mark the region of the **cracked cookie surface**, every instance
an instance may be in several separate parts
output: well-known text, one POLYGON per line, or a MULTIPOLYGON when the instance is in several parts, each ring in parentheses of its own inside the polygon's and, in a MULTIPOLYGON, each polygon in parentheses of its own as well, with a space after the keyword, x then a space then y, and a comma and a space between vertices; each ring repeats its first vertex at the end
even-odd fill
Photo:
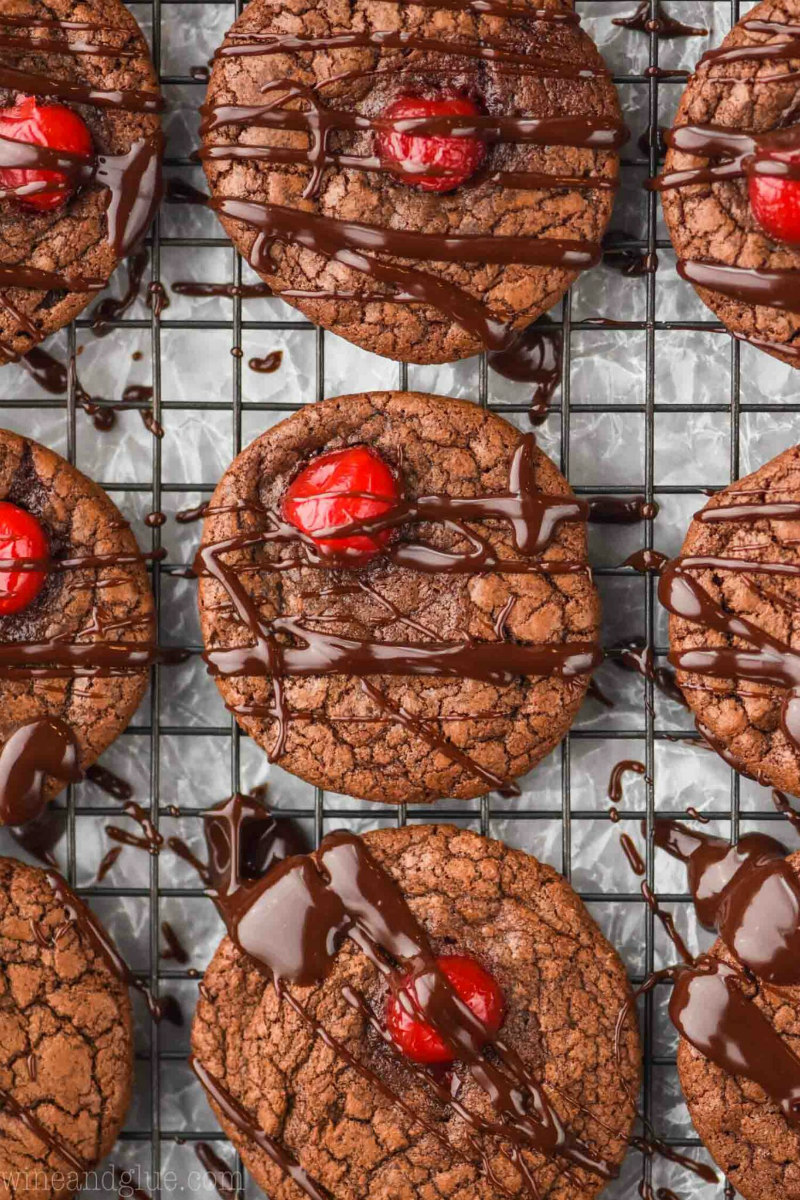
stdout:
MULTIPOLYGON (((753 1081, 729 1074, 707 1059, 687 1041, 681 1039, 678 1051, 678 1067, 681 1084, 695 1128, 716 1162, 745 1200, 800 1200, 800 1130, 786 1120, 778 1105, 753 1081)), ((800 1052, 800 986, 775 988, 761 987, 753 1001, 796 1053, 800 1052)), ((719 938, 708 953, 736 967, 736 961, 719 938)), ((800 851, 787 857, 796 873, 800 874, 800 851)))
MULTIPOLYGON (((800 271, 800 249, 772 240, 759 225, 750 206, 746 177, 669 189, 662 194, 663 209, 671 238, 679 258, 730 266, 800 271)), ((797 86, 800 57, 793 59, 769 59, 711 62, 691 77, 681 99, 674 126, 711 124, 742 132, 763 133, 800 122, 800 91, 797 86)), ((782 354, 779 347, 761 346, 764 350, 796 367, 800 366, 800 314, 764 305, 754 305, 698 285, 697 293, 731 331, 758 342, 787 343, 795 352, 782 354)), ((773 21, 796 25, 800 20, 800 0, 765 1, 751 8, 720 44, 725 48, 785 43, 786 33, 765 33, 744 29, 743 21, 773 21)), ((706 166, 709 160, 669 148, 664 173, 706 166)))
MULTIPOLYGON (((800 756, 780 726, 780 714, 787 690, 750 680, 725 679, 679 670, 677 676, 687 703, 732 766, 766 784, 800 795, 800 756)), ((800 648, 800 578, 717 569, 713 565, 690 573, 725 612, 740 615, 796 651, 800 648)), ((753 520, 706 523, 695 519, 689 529, 680 554, 799 565, 800 521, 763 517, 753 520)), ((712 496, 706 508, 800 501, 800 447, 792 447, 750 475, 712 496)), ((672 614, 669 622, 670 648, 674 652, 698 648, 731 646, 752 651, 751 643, 672 614)))
MULTIPOLYGON (((622 964, 568 884, 551 868, 504 844, 449 826, 418 826, 367 833, 366 847, 399 886, 438 954, 469 954, 495 977, 505 995, 507 1014, 501 1035, 545 1085, 549 1099, 573 1133, 614 1164, 621 1161, 634 1114, 630 1094, 638 1089, 640 1052, 637 1031, 628 1023, 616 1062, 613 1027, 630 991, 622 964)), ((225 937, 205 975, 193 1029, 193 1051, 206 1069, 217 1076, 266 1132, 286 1145, 311 1175, 339 1200, 497 1200, 504 1193, 481 1176, 468 1140, 468 1127, 454 1111, 444 1109, 401 1059, 394 1058, 342 995, 343 986, 355 987, 382 1014, 386 991, 375 968, 349 940, 341 946, 332 972, 323 985, 290 989, 319 1023, 452 1144, 453 1154, 321 1043, 248 958, 225 937)), ((565 1177, 562 1165, 526 1151, 524 1155, 546 1200, 588 1200, 601 1189, 602 1180, 578 1167, 565 1177)), ((273 1200, 301 1200, 302 1192, 214 1109, 256 1181, 273 1200)), ((455 1064, 459 1100, 470 1110, 487 1116, 492 1110, 468 1071, 455 1064)), ((486 1142, 492 1167, 513 1196, 526 1194, 497 1143, 486 1142)))
MULTIPOLYGON (((122 1125, 132 1092, 133 1044, 131 1008, 128 992, 83 936, 67 923, 68 913, 56 897, 43 872, 8 858, 0 858, 0 1087, 54 1139, 91 1167, 110 1151, 122 1125)), ((0 1111, 0 1195, 7 1200, 44 1200, 71 1195, 68 1178, 75 1171, 59 1152, 8 1111, 0 1111)))
MULTIPOLYGON (((576 574, 424 573, 377 558, 365 567, 347 570, 302 568, 248 571, 246 566, 273 561, 283 553, 274 543, 224 554, 265 619, 296 615, 334 635, 386 642, 474 641, 556 645, 596 640, 599 622, 599 601, 588 570, 576 574)), ((214 493, 203 533, 204 546, 267 527, 262 509, 277 506, 299 465, 314 455, 352 444, 372 446, 401 476, 407 498, 438 494, 467 497, 507 491, 510 461, 523 436, 505 420, 465 401, 416 393, 393 392, 342 397, 307 406, 259 437, 231 465, 214 493)), ((420 802, 442 795, 463 798, 484 794, 491 785, 406 725, 386 717, 353 675, 284 677, 282 695, 290 713, 280 766, 321 787, 378 802, 420 802)), ((559 742, 572 724, 590 677, 520 676, 507 685, 459 678, 370 676, 370 681, 397 712, 401 707, 488 771, 505 780, 524 774, 559 742)), ((218 677, 224 700, 247 732, 268 752, 275 743, 277 720, 245 712, 271 705, 273 690, 269 677, 218 677)), ((227 592, 215 579, 200 577, 199 600, 205 650, 250 644, 254 635, 231 609, 227 592)), ((540 559, 586 564, 586 528, 581 522, 560 524, 540 559)), ((462 551, 467 543, 457 531, 429 522, 414 526, 414 538, 448 552, 462 551)), ((505 521, 469 522, 506 560, 519 557, 505 521)), ((546 494, 571 495, 569 486, 548 458, 535 448, 536 486, 546 494)))
MULTIPOLYGON (((126 55, 18 51, 4 45, 0 51, 0 64, 40 76, 109 91, 146 91, 158 96, 158 84, 146 42, 134 18, 120 0, 3 0, 2 16, 27 22, 21 29, 29 37, 36 28, 36 20, 90 23, 89 36, 78 29, 62 31, 66 40, 90 40, 92 45, 120 50, 126 55)), ((97 182, 76 192, 61 209, 45 213, 22 209, 12 198, 0 199, 0 267, 22 266, 55 273, 108 280, 119 262, 108 240, 106 211, 109 193, 97 182)), ((28 352, 32 346, 69 323, 94 299, 96 293, 0 287, 0 344, 0 364, 28 352)), ((70 105, 89 128, 97 154, 125 154, 137 139, 157 133, 161 122, 155 115, 69 101, 70 105)), ((0 85, 0 108, 12 106, 17 93, 0 85)), ((38 29, 36 37, 52 42, 56 34, 51 26, 38 29)))
MULTIPOLYGON (((533 67, 520 70, 506 62, 433 51, 431 43, 485 42, 493 53, 538 56, 576 71, 602 72, 603 62, 592 40, 576 26, 507 16, 473 11, 466 7, 398 4, 364 0, 326 2, 253 0, 229 32, 215 60, 207 96, 206 113, 218 106, 278 104, 286 88, 264 93, 264 87, 282 79, 311 90, 313 104, 374 120, 402 93, 424 96, 440 95, 445 86, 472 101, 486 116, 542 118, 579 116, 620 121, 618 97, 608 75, 568 79, 533 67), (293 35, 316 38, 378 31, 425 39, 426 47, 352 46, 263 55, 232 55, 229 50, 248 36, 293 35)), ((325 168, 317 195, 304 198, 310 167, 259 161, 204 161, 212 194, 284 206, 321 217, 360 222, 383 229, 450 236, 474 234, 576 239, 599 242, 610 218, 614 189, 561 187, 527 190, 492 181, 497 172, 533 172, 617 182, 619 160, 615 151, 514 143, 512 139, 488 147, 487 161, 475 180, 447 195, 408 188, 383 170, 358 170, 339 161, 325 168)), ((311 248, 273 243, 261 278, 316 323, 369 350, 406 362, 450 362, 482 350, 482 341, 434 304, 390 302, 386 286, 345 262, 327 260, 311 248), (322 293, 320 298, 291 296, 291 290, 322 293)), ((486 307, 495 320, 521 329, 553 306, 577 275, 561 266, 494 265, 390 258, 380 253, 381 262, 413 268, 453 285, 486 307)), ((260 126, 255 119, 249 124, 221 124, 204 132, 205 151, 221 146, 272 147, 280 154, 307 150, 308 133, 260 126)), ((375 158, 373 130, 336 130, 329 148, 337 155, 375 158)), ((242 222, 223 216, 222 224, 241 253, 252 261, 256 232, 242 222)), ((526 0, 518 8, 534 10, 539 4, 526 0)), ((558 10, 559 5, 546 0, 542 7, 558 10)), ((291 99, 288 107, 307 107, 291 99)))
MULTIPOLYGON (((136 539, 116 507, 102 489, 53 451, 8 431, 0 430, 0 500, 9 500, 33 514, 45 528, 55 561, 110 554, 109 564, 50 571, 40 594, 25 610, 0 617, 0 643, 42 643, 56 639, 69 642, 150 642, 155 636, 154 603, 144 562, 115 562, 115 556, 140 554, 136 539)), ((41 678, 0 679, 0 748, 22 724, 44 717, 58 718, 71 728, 77 741, 80 767, 92 764, 130 721, 147 687, 147 668, 132 668, 120 674, 41 678)), ((44 792, 50 800, 65 785, 48 776, 44 792)))

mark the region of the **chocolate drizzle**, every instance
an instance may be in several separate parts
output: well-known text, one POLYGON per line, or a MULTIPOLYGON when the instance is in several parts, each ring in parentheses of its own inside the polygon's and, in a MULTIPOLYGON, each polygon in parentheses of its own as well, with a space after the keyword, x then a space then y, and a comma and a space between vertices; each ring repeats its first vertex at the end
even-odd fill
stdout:
POLYGON ((680 1033, 706 1057, 729 1074, 752 1079, 764 1089, 792 1125, 800 1125, 800 1061, 756 1000, 760 991, 800 983, 800 880, 785 858, 786 848, 774 839, 761 834, 747 834, 733 846, 722 839, 693 831, 676 822, 657 820, 655 826, 655 843, 687 865, 688 879, 700 923, 717 930, 734 962, 712 956, 703 956, 684 967, 673 969, 674 985, 669 1008, 671 1019, 680 1033))
MULTIPOLYGON (((506 686, 520 676, 553 676, 568 680, 589 674, 603 658, 599 647, 593 642, 530 644, 508 641, 501 631, 496 641, 439 641, 433 636, 422 642, 383 642, 334 634, 291 615, 265 617, 245 586, 241 574, 244 564, 225 561, 229 554, 273 544, 291 546, 297 551, 286 558, 266 558, 257 568, 268 572, 300 566, 331 567, 310 540, 285 521, 278 510, 246 505, 260 520, 261 528, 200 547, 194 572, 214 579, 221 586, 232 609, 249 634, 249 643, 229 648, 209 648, 204 656, 211 674, 222 677, 269 677, 272 681, 272 704, 236 708, 236 715, 265 717, 275 721, 275 739, 269 755, 276 760, 284 751, 288 722, 293 718, 286 705, 284 680, 293 677, 346 674, 361 677, 363 689, 378 708, 381 717, 401 724, 469 770, 490 787, 506 787, 511 784, 468 758, 439 731, 440 721, 421 719, 392 704, 365 676, 468 678, 506 686)), ((488 570, 501 573, 579 574, 587 571, 585 564, 560 560, 545 561, 540 557, 563 522, 578 522, 586 519, 587 505, 573 497, 547 495, 536 488, 532 434, 526 435, 512 457, 507 493, 459 498, 437 495, 400 500, 382 515, 320 532, 317 536, 338 537, 409 527, 421 521, 436 521, 457 530, 468 542, 467 550, 448 552, 400 537, 385 548, 385 557, 394 564, 427 573, 473 573, 488 570), (463 523, 468 520, 486 521, 492 518, 509 524, 518 558, 502 560, 489 542, 463 523)), ((213 517, 214 507, 204 510, 213 517)))
POLYGON ((707 35, 708 30, 698 27, 689 26, 666 13, 663 9, 660 0, 656 0, 655 9, 655 16, 651 17, 651 0, 640 0, 636 10, 628 16, 612 19, 612 24, 631 30, 655 34, 660 40, 692 36, 701 37, 707 35))
MULTIPOLYGON (((97 187, 109 191, 106 212, 108 242, 118 260, 126 257, 143 237, 159 205, 162 191, 161 164, 163 137, 159 130, 136 139, 125 153, 97 154, 90 158, 0 137, 0 168, 57 170, 67 178, 63 188, 97 187)), ((161 97, 153 91, 104 90, 0 64, 0 86, 12 92, 58 99, 71 103, 104 109, 156 114, 164 107, 161 97)), ((132 53, 112 46, 99 46, 73 37, 78 27, 74 22, 52 20, 44 24, 59 35, 50 39, 32 35, 29 28, 45 28, 40 20, 17 21, 12 17, 0 16, 0 48, 15 54, 90 55, 120 58, 130 57, 132 53)), ((39 291, 92 292, 105 286, 106 281, 71 272, 65 274, 17 265, 0 267, 0 288, 24 288, 39 291)), ((16 332, 37 341, 41 336, 32 320, 15 310, 16 332)), ((52 181, 32 184, 0 193, 0 197, 57 190, 52 181)), ((6 340, 0 346, 4 356, 16 362, 19 356, 6 340)), ((91 27, 104 33, 128 35, 129 31, 99 25, 91 27)), ((2 305, 9 314, 13 306, 3 298, 2 305)))
MULTIPOLYGON (((492 1035, 457 996, 440 970, 427 938, 391 877, 380 867, 357 836, 345 832, 328 835, 316 855, 289 858, 260 879, 250 882, 232 877, 213 896, 234 942, 272 982, 277 994, 344 1061, 402 1108, 405 1104, 378 1076, 325 1031, 295 994, 293 985, 304 987, 323 982, 332 969, 340 940, 347 937, 364 953, 391 990, 420 1017, 432 1025, 489 1100, 494 1111, 492 1119, 471 1114, 446 1087, 432 1083, 438 1099, 466 1121, 470 1129, 512 1147, 505 1155, 516 1167, 523 1193, 535 1199, 539 1194, 530 1165, 522 1155, 526 1150, 563 1159, 570 1169, 581 1168, 605 1180, 614 1174, 610 1164, 566 1128, 536 1077, 502 1037, 492 1035)), ((204 1065, 194 1060, 193 1066, 223 1116, 267 1153, 309 1196, 326 1196, 325 1188, 308 1177, 287 1149, 266 1134, 204 1065)), ((376 1029, 390 1052, 396 1053, 378 1017, 365 998, 348 985, 342 996, 376 1029)), ((491 1183, 496 1183, 485 1153, 471 1134, 469 1143, 491 1183)), ((422 1114, 408 1112, 428 1129, 422 1114)), ((449 1152, 462 1157, 456 1147, 448 1145, 449 1152)))
MULTIPOLYGON (((419 268, 419 263, 466 262, 557 267, 572 273, 598 262, 602 252, 597 244, 558 238, 490 234, 448 237, 339 220, 310 211, 230 196, 216 196, 208 203, 220 216, 241 222, 258 233, 248 257, 256 272, 271 279, 276 270, 270 254, 274 245, 300 246, 341 264, 380 287, 376 295, 335 289, 305 292, 279 288, 279 294, 287 299, 342 298, 425 305, 439 310, 492 352, 507 352, 520 331, 512 321, 501 320, 467 290, 419 268)), ((331 138, 338 133, 367 134, 394 128, 409 133, 475 138, 488 145, 570 146, 611 153, 626 141, 627 132, 620 123, 579 116, 534 116, 454 115, 399 120, 366 115, 324 105, 322 90, 329 85, 360 77, 363 71, 331 76, 311 87, 291 77, 272 79, 261 88, 266 98, 261 105, 217 104, 204 106, 202 131, 207 143, 199 156, 206 164, 235 161, 307 168, 308 174, 303 199, 317 197, 327 168, 384 173, 388 168, 377 155, 333 152, 331 138), (282 145, 208 144, 209 134, 243 128, 306 132, 310 141, 306 148, 282 145)), ((495 64, 499 69, 590 81, 608 75, 604 67, 580 67, 519 50, 515 43, 483 36, 474 40, 444 39, 415 32, 358 29, 321 36, 233 31, 214 57, 217 62, 247 56, 295 55, 365 46, 389 54, 375 73, 383 75, 401 69, 391 52, 431 54, 495 64)), ((520 170, 493 170, 489 164, 466 187, 486 183, 513 189, 584 189, 604 191, 617 187, 616 171, 568 175, 520 170)), ((528 22, 578 23, 574 13, 517 9, 515 13, 528 22)), ((469 0, 450 0, 442 6, 468 12, 469 0)))
POLYGON ((83 776, 78 763, 78 748, 73 731, 58 718, 48 717, 30 721, 18 727, 5 743, 0 754, 0 824, 22 825, 41 816, 46 804, 45 781, 48 774, 63 783, 78 782, 83 776))

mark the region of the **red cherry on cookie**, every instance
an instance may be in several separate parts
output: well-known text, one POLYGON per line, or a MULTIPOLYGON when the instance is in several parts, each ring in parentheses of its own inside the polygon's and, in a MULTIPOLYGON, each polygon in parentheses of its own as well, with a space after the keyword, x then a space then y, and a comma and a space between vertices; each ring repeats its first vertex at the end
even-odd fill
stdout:
MULTIPOLYGON (((757 221, 768 235, 775 240, 790 244, 800 244, 800 180, 773 175, 759 174, 754 171, 749 174, 748 187, 751 206, 757 221)), ((768 156, 774 161, 795 164, 800 163, 800 150, 782 152, 777 150, 768 156)))
MULTIPOLYGON (((87 157, 91 155, 93 148, 90 132, 81 118, 68 107, 58 104, 40 104, 33 96, 18 96, 14 107, 0 110, 0 136, 10 140, 77 154, 87 157)), ((7 168, 0 168, 0 190, 14 189, 41 182, 64 184, 68 179, 62 172, 38 169, 7 168)), ((20 205, 39 211, 50 211, 64 205, 72 191, 46 190, 14 198, 20 205)))
MULTIPOLYGON (((483 162, 486 153, 484 144, 477 137, 406 133, 395 130, 382 130, 377 137, 379 154, 383 163, 407 184, 427 191, 450 192, 466 182, 483 162), (423 171, 425 167, 434 168, 430 174, 423 171)), ((388 106, 381 115, 384 119, 397 120, 459 116, 473 117, 481 115, 478 109, 469 99, 456 95, 447 95, 441 99, 433 100, 403 95, 388 106)))
MULTIPOLYGON (((6 560, 21 559, 46 559, 49 555, 48 539, 39 521, 27 511, 8 501, 0 501, 0 559, 6 560)), ((8 615, 26 608, 38 595, 47 576, 41 570, 18 570, 0 570, 0 615, 8 615)))
POLYGON ((311 538, 322 555, 356 564, 365 562, 379 553, 392 534, 389 529, 370 534, 355 534, 343 537, 319 537, 320 532, 343 527, 357 521, 380 516, 392 508, 399 498, 398 483, 388 465, 372 450, 364 446, 355 446, 325 454, 313 460, 294 478, 284 497, 283 512, 286 520, 311 538))
MULTIPOLYGON (((473 959, 465 956, 440 956, 436 963, 459 997, 491 1033, 496 1033, 502 1025, 505 1009, 503 994, 494 978, 473 959)), ((386 1010, 387 1029, 395 1044, 410 1059, 418 1063, 439 1064, 453 1062, 453 1056, 444 1041, 430 1025, 409 1015, 396 996, 390 996, 386 1010)), ((407 978, 403 984, 411 984, 407 978)))

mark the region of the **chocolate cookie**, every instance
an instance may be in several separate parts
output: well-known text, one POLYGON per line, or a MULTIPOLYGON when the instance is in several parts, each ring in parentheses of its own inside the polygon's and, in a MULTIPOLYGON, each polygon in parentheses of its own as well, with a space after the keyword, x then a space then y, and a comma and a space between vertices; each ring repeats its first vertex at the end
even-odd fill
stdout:
POLYGON ((145 39, 125 5, 115 0, 5 0, 0 17, 0 170, 0 363, 14 360, 77 316, 145 233, 160 200, 162 139, 158 114, 162 103, 145 39))
MULTIPOLYGON (((692 1121, 710 1153, 744 1200, 775 1200, 776 1196, 794 1200, 800 1196, 800 1130, 797 1120, 789 1121, 776 1100, 769 1097, 760 1084, 742 1075, 728 1072, 708 1058, 683 1038, 678 1049, 678 1072, 692 1121)), ((740 976, 740 985, 758 1012, 766 1018, 769 1028, 776 1031, 785 1047, 796 1053, 800 1029, 800 985, 775 988, 750 985, 740 976)), ((713 946, 709 956, 739 973, 741 966, 720 938, 713 946)), ((800 875, 800 851, 787 858, 795 873, 800 875)), ((785 909, 773 916, 787 936, 785 909)), ((768 1060, 774 1062, 776 1077, 781 1067, 773 1054, 768 1053, 768 1060)), ((754 1028, 748 1044, 754 1047, 756 1032, 754 1028)), ((772 898, 779 905, 778 892, 772 898)), ((765 857, 761 852, 761 869, 765 857)), ((745 859, 744 849, 739 858, 745 859)))
POLYGON ((615 1054, 615 1018, 630 994, 623 966, 568 884, 549 867, 500 843, 448 826, 421 826, 328 836, 315 857, 288 860, 257 883, 222 894, 221 907, 235 939, 225 937, 205 975, 193 1029, 194 1064, 218 1118, 258 1184, 275 1200, 297 1200, 304 1195, 331 1200, 425 1200, 432 1195, 487 1200, 510 1195, 586 1200, 599 1191, 624 1157, 639 1079, 639 1037, 629 1022, 615 1054), (333 921, 343 936, 335 942, 328 932, 333 921), (417 1016, 405 1016, 402 995, 417 1016))
POLYGON ((5 1194, 37 1200, 68 1196, 82 1188, 83 1175, 109 1153, 121 1128, 131 1096, 134 1054, 131 1009, 129 995, 92 938, 103 934, 95 920, 90 931, 82 904, 57 877, 5 857, 0 859, 0 1164, 5 1194))
POLYGON ((346 396, 307 406, 256 439, 230 466, 211 499, 198 560, 200 612, 207 660, 229 708, 246 731, 284 768, 322 787, 381 802, 420 802, 441 796, 472 797, 509 785, 550 751, 566 735, 600 655, 596 642, 600 607, 586 560, 585 508, 535 442, 499 417, 464 401, 414 393, 393 392, 346 396))
POLYGON ((217 213, 234 244, 275 292, 322 326, 369 350, 403 361, 442 363, 508 345, 515 333, 553 306, 582 269, 597 263, 618 177, 618 147, 624 139, 617 95, 600 55, 568 7, 553 3, 459 0, 411 5, 363 0, 351 8, 323 2, 310 9, 252 0, 215 56, 204 114, 202 155, 217 213))
POLYGON ((143 557, 123 517, 102 489, 54 452, 7 431, 0 431, 0 551, 4 561, 25 559, 40 570, 0 570, 0 824, 20 824, 31 817, 68 782, 77 779, 127 725, 146 690, 149 663, 156 657, 154 605, 143 557))
POLYGON ((749 10, 717 49, 706 52, 682 96, 674 126, 666 135, 668 149, 664 173, 659 180, 667 225, 678 256, 678 269, 733 334, 796 366, 800 366, 800 225, 792 214, 797 192, 796 163, 800 145, 798 73, 800 69, 800 4, 796 0, 766 1, 749 10))
POLYGON ((734 768, 762 782, 800 795, 800 720, 799 716, 800 660, 796 615, 800 598, 800 447, 793 447, 742 480, 715 494, 691 524, 680 557, 667 566, 660 581, 660 599, 670 611, 670 660, 678 667, 677 680, 703 734, 734 768))

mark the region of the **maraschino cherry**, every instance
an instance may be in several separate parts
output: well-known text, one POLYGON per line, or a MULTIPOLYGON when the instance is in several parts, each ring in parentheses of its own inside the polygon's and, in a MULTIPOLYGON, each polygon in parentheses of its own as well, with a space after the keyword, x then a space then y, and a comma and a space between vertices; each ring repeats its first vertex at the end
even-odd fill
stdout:
MULTIPOLYGON (((774 175, 762 174, 754 170, 749 173, 748 188, 751 207, 758 223, 772 239, 793 245, 800 245, 800 180, 774 175)), ((800 164, 800 148, 783 151, 777 148, 764 157, 779 163, 800 164)))
MULTIPOLYGON (((19 95, 13 107, 0 110, 0 136, 7 139, 89 157, 93 149, 91 134, 82 119, 70 109, 60 104, 40 104, 34 97, 19 95)), ((42 212, 52 211, 67 202, 72 189, 62 190, 68 179, 62 172, 49 170, 10 168, 0 168, 0 190, 15 189, 42 182, 59 185, 58 189, 41 191, 15 197, 16 202, 25 207, 42 212)))
POLYGON ((323 537, 320 533, 343 527, 358 521, 381 516, 394 506, 399 497, 398 482, 390 468, 378 454, 366 446, 355 446, 324 454, 314 459, 294 478, 284 497, 283 512, 285 519, 311 538, 322 555, 356 565, 365 563, 379 553, 391 537, 391 530, 382 530, 369 534, 354 534, 342 537, 323 537))
MULTIPOLYGON (((380 130, 377 140, 381 161, 406 184, 428 191, 449 192, 464 184, 483 163, 486 152, 483 142, 476 137, 410 133, 393 130, 380 130), (432 168, 430 174, 423 169, 432 168)), ((458 116, 477 117, 481 112, 471 100, 456 94, 448 94, 437 100, 411 96, 400 96, 383 111, 382 118, 395 121, 408 119, 458 116)))
MULTIPOLYGON (((49 555, 48 539, 40 523, 31 513, 8 501, 0 501, 0 560, 27 559, 47 559, 49 555)), ((18 612, 27 607, 40 592, 46 577, 44 572, 34 569, 0 570, 0 615, 7 615, 18 612)))
MULTIPOLYGON (((486 1027, 490 1035, 496 1033, 504 1022, 505 1006, 503 994, 494 978, 471 957, 454 955, 438 957, 437 964, 459 997, 486 1027)), ((418 1063, 431 1064, 445 1064, 453 1061, 453 1054, 438 1033, 428 1024, 409 1015, 398 998, 393 995, 388 1000, 386 1011, 386 1026, 396 1046, 410 1059, 418 1063)), ((413 990, 413 982, 406 978, 402 983, 413 990)))

